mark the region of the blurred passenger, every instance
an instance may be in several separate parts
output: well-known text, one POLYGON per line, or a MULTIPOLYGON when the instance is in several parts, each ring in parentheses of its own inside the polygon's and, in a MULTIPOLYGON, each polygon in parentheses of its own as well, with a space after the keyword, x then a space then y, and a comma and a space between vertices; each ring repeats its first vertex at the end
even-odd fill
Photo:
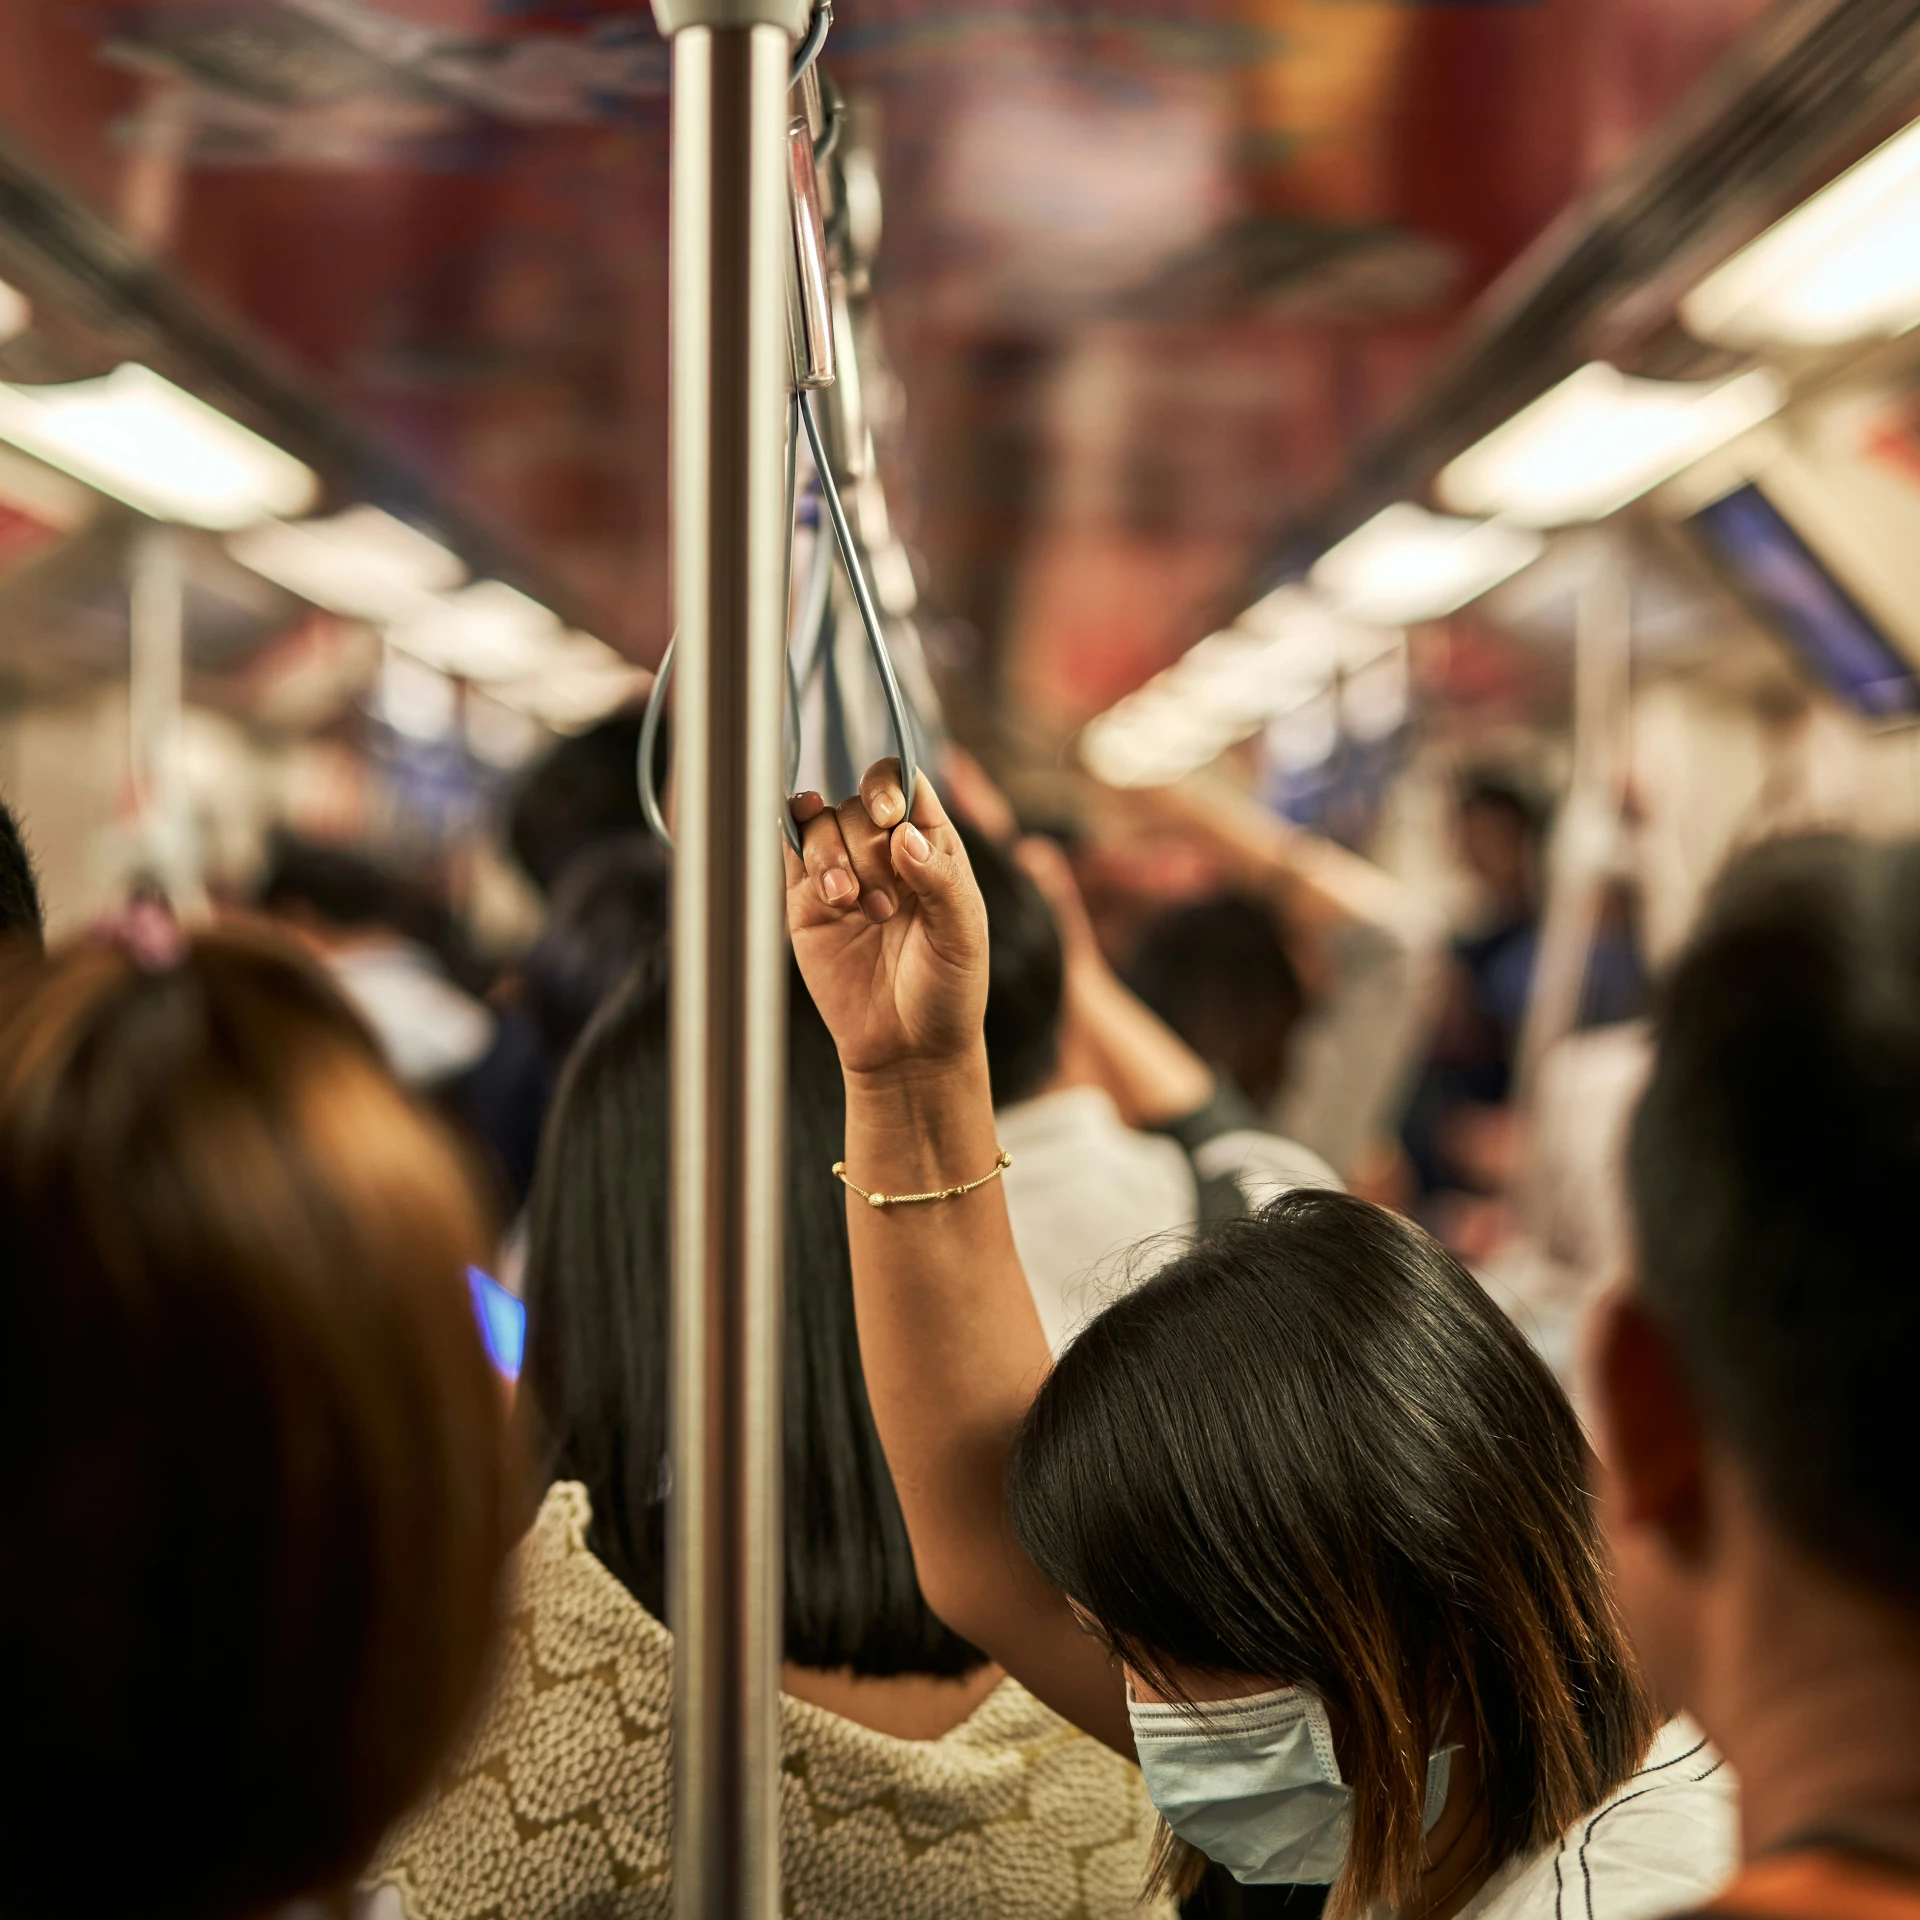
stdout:
POLYGON ((983 897, 990 934, 990 983, 983 1025, 1001 1141, 1013 1158, 1005 1183, 1015 1236, 1049 1342, 1057 1351, 1097 1306, 1132 1279, 1124 1260, 1139 1243, 1189 1234, 1205 1221, 1237 1214, 1294 1185, 1339 1183, 1319 1156, 1267 1132, 1258 1112, 1117 978, 1100 950, 1065 858, 1050 842, 1030 838, 1011 853, 964 824, 959 830, 983 897))
POLYGON ((474 1203, 448 1142, 391 1080, 373 1040, 316 968, 259 934, 183 938, 159 910, 134 909, 116 933, 43 960, 17 952, 0 963, 0 1629, 11 1652, 6 1728, 18 1761, 0 1807, 9 1912, 122 1920, 259 1920, 302 1898, 335 1912, 387 1826, 425 1787, 484 1679, 503 1536, 501 1397, 471 1320, 465 1266, 482 1244, 474 1203))
POLYGON ((1717 1910, 1780 1920, 1896 1920, 1920 1914, 1920 1488, 1915 1476, 1915 1356, 1920 1353, 1920 1293, 1913 1276, 1913 1196, 1920 1191, 1920 849, 1827 839, 1778 842, 1743 858, 1724 878, 1661 997, 1654 1072, 1634 1125, 1630 1159, 1638 1264, 1597 1329, 1595 1383, 1610 1474, 1607 1514, 1626 1608, 1652 1684, 1700 1718, 1741 1774, 1745 1866, 1717 1910))
POLYGON ((1051 1368, 992 1165, 997 1142, 980 1023, 987 991, 986 921, 961 842, 924 784, 908 826, 889 770, 875 769, 860 803, 834 813, 803 796, 806 865, 787 860, 794 948, 847 1070, 846 1163, 859 1190, 957 1197, 847 1209, 865 1376, 926 1593, 941 1614, 1076 1723, 1141 1759, 1151 1794, 1179 1842, 1161 1860, 1160 1885, 1183 1883, 1205 1854, 1249 1884, 1330 1882, 1334 1920, 1380 1910, 1492 1920, 1559 1920, 1571 1895, 1591 1920, 1641 1920, 1713 1890, 1731 1863, 1735 1812, 1726 1772, 1695 1730, 1661 1720, 1627 1645, 1608 1582, 1579 1425, 1551 1374, 1468 1274, 1417 1227, 1348 1194, 1301 1189, 1211 1233, 1085 1329, 1051 1368))
MULTIPOLYGON (((1490 1256, 1514 1224, 1504 1202, 1520 1168, 1522 1142, 1512 1102, 1523 1039, 1527 1039, 1542 935, 1547 810, 1519 781, 1483 770, 1468 777, 1458 798, 1457 835, 1461 861, 1478 888, 1473 922, 1455 937, 1439 1023, 1401 1134, 1431 1223, 1454 1245, 1478 1261, 1490 1256)), ((1629 1022, 1644 1012, 1645 980, 1640 951, 1636 894, 1623 880, 1602 887, 1583 962, 1579 994, 1569 1009, 1577 1031, 1629 1022)))
POLYGON ((415 1088, 439 1088, 478 1063, 493 1037, 494 1020, 488 1009, 452 981, 436 952, 413 929, 419 915, 419 900, 372 860, 348 849, 281 835, 257 897, 260 908, 293 930, 318 954, 345 994, 379 1037, 400 1077, 415 1088))
MULTIPOLYGON (((392 1840, 375 1877, 402 1892, 411 1920, 500 1911, 527 1920, 605 1911, 662 1917, 671 1911, 671 1640, 665 1625, 669 1420, 669 1032, 664 987, 641 979, 605 1010, 573 1057, 545 1143, 532 1211, 526 1387, 555 1481, 517 1560, 510 1643, 498 1696, 450 1781, 392 1840)), ((796 1920, 934 1916, 1120 1916, 1133 1913, 1151 1836, 1152 1813, 1136 1771, 1068 1727, 937 1620, 920 1593, 906 1529, 866 1401, 855 1334, 843 1191, 830 1169, 842 1155, 843 1099, 835 1049, 796 978, 792 1006, 786 1325, 782 1911, 796 1920)))
POLYGON ((16 817, 0 800, 0 943, 25 941, 37 948, 43 944, 43 914, 34 866, 16 817))
POLYGON ((540 1133, 563 1063, 595 1012, 637 967, 665 967, 671 888, 670 856, 652 837, 641 834, 601 842, 585 849, 558 880, 548 923, 533 951, 496 993, 498 1023, 490 1050, 452 1091, 454 1107, 486 1148, 514 1211, 524 1202, 533 1180, 540 1133))
POLYGON ((1165 911, 1146 926, 1128 969, 1129 982, 1205 1060, 1215 1064, 1257 1107, 1268 1109, 1279 1096, 1289 1041, 1308 1004, 1300 979, 1269 905, 1230 893, 1165 911))
POLYGON ((643 833, 647 828, 638 795, 637 774, 641 715, 619 713, 577 735, 561 740, 522 776, 508 806, 507 840, 515 859, 541 892, 551 897, 568 867, 585 851, 601 842, 643 833))
POLYGON ((1374 1185, 1392 1154, 1412 1064, 1425 1039, 1436 933, 1407 891, 1386 872, 1334 843, 1294 826, 1222 781, 1191 780, 1141 799, 1156 818, 1203 844, 1226 879, 1226 893, 1201 908, 1177 908, 1143 930, 1134 982, 1148 1003, 1214 1065, 1229 1073, 1278 1133, 1319 1155, 1344 1179, 1374 1185))

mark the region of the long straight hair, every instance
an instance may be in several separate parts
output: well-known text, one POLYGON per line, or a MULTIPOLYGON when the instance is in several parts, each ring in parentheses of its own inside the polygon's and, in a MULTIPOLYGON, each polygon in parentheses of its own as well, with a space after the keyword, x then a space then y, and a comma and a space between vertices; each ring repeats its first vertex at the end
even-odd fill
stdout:
MULTIPOLYGON (((1171 1669, 1305 1687, 1333 1708, 1353 1804, 1348 1856, 1329 1909, 1339 1916, 1407 1900, 1422 1873, 1427 1764, 1457 1703, 1476 1733, 1489 1869, 1549 1842, 1635 1770, 1658 1724, 1616 1613, 1589 1491, 1589 1454, 1565 1395, 1517 1330, 1442 1247, 1407 1221, 1345 1194, 1299 1189, 1252 1217, 1228 1223, 1090 1324, 1061 1358, 1028 1412, 1010 1468, 1010 1508, 1018 1536, 1048 1579, 1090 1614, 1116 1653, 1169 1698, 1183 1697, 1171 1669)), ((1187 1855, 1170 1847, 1163 1877, 1177 1880, 1187 1855)))
MULTIPOLYGON (((547 1129, 533 1191, 527 1275, 529 1330, 525 1385, 551 1477, 584 1482, 592 1505, 591 1546, 642 1605, 664 1618, 668 1436, 669 1266, 669 1045, 666 989, 656 970, 635 978, 593 1022, 568 1068, 547 1129)), ((784 1366, 785 1653, 801 1666, 875 1676, 960 1676, 984 1665, 984 1656, 940 1623, 921 1596, 903 1516, 870 1411, 859 1357, 843 1190, 830 1169, 844 1152, 844 1086, 834 1046, 796 971, 789 978, 789 1167, 786 1202, 787 1298, 784 1366)))

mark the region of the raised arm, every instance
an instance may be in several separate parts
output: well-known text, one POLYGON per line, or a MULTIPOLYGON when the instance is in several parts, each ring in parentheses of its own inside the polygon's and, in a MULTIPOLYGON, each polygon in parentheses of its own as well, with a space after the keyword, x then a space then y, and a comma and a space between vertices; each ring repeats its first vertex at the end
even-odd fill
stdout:
MULTIPOLYGON (((992 1178, 960 1198, 878 1207, 848 1192, 856 1312, 870 1401, 906 1519, 921 1585, 933 1610, 1062 1715, 1121 1751, 1132 1754, 1120 1674, 1014 1540, 1005 1509, 1005 1469, 1017 1427, 1049 1364, 1048 1348, 1012 1239, 1001 1183, 992 1178)), ((834 811, 815 794, 795 801, 806 860, 787 854, 788 912, 797 960, 839 1050, 847 1087, 846 1178, 881 1196, 933 1192, 981 1179, 998 1156, 982 1029, 987 983, 986 917, 960 842, 924 774, 907 823, 893 761, 870 770, 859 797, 834 811)))

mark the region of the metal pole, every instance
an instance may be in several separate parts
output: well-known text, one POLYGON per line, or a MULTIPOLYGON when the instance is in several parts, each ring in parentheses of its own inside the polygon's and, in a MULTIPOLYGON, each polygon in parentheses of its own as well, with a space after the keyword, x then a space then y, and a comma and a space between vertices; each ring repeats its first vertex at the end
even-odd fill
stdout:
POLYGON ((1630 710, 1632 619, 1630 547, 1597 534, 1590 540, 1577 600, 1574 645, 1573 762, 1568 793, 1554 843, 1530 1001, 1519 1049, 1516 1098, 1523 1109, 1530 1106, 1541 1059, 1577 1022, 1606 873, 1617 844, 1630 710))
POLYGON ((780 868, 785 638, 783 437, 789 353, 785 304, 792 241, 787 145, 790 46, 806 22, 806 0, 656 0, 656 19, 673 43, 671 444, 677 658, 673 1000, 674 1341, 669 1621, 675 1633, 675 1907, 680 1920, 775 1920, 779 1909, 778 1678, 781 1649, 781 1414, 786 956, 780 868))

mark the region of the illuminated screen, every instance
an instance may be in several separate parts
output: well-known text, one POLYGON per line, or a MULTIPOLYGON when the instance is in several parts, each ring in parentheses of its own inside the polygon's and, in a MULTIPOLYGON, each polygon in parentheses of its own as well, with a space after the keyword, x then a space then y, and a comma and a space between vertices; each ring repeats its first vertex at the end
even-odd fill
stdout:
POLYGON ((1758 488, 1747 484, 1693 515, 1690 524, 1755 612, 1837 696, 1871 719, 1890 720, 1920 714, 1920 682, 1908 661, 1830 573, 1795 530, 1758 488))
POLYGON ((469 1267, 468 1276, 474 1309, 486 1350, 498 1370, 510 1381, 518 1378, 523 1361, 526 1330, 526 1306, 506 1288, 478 1268, 469 1267))

